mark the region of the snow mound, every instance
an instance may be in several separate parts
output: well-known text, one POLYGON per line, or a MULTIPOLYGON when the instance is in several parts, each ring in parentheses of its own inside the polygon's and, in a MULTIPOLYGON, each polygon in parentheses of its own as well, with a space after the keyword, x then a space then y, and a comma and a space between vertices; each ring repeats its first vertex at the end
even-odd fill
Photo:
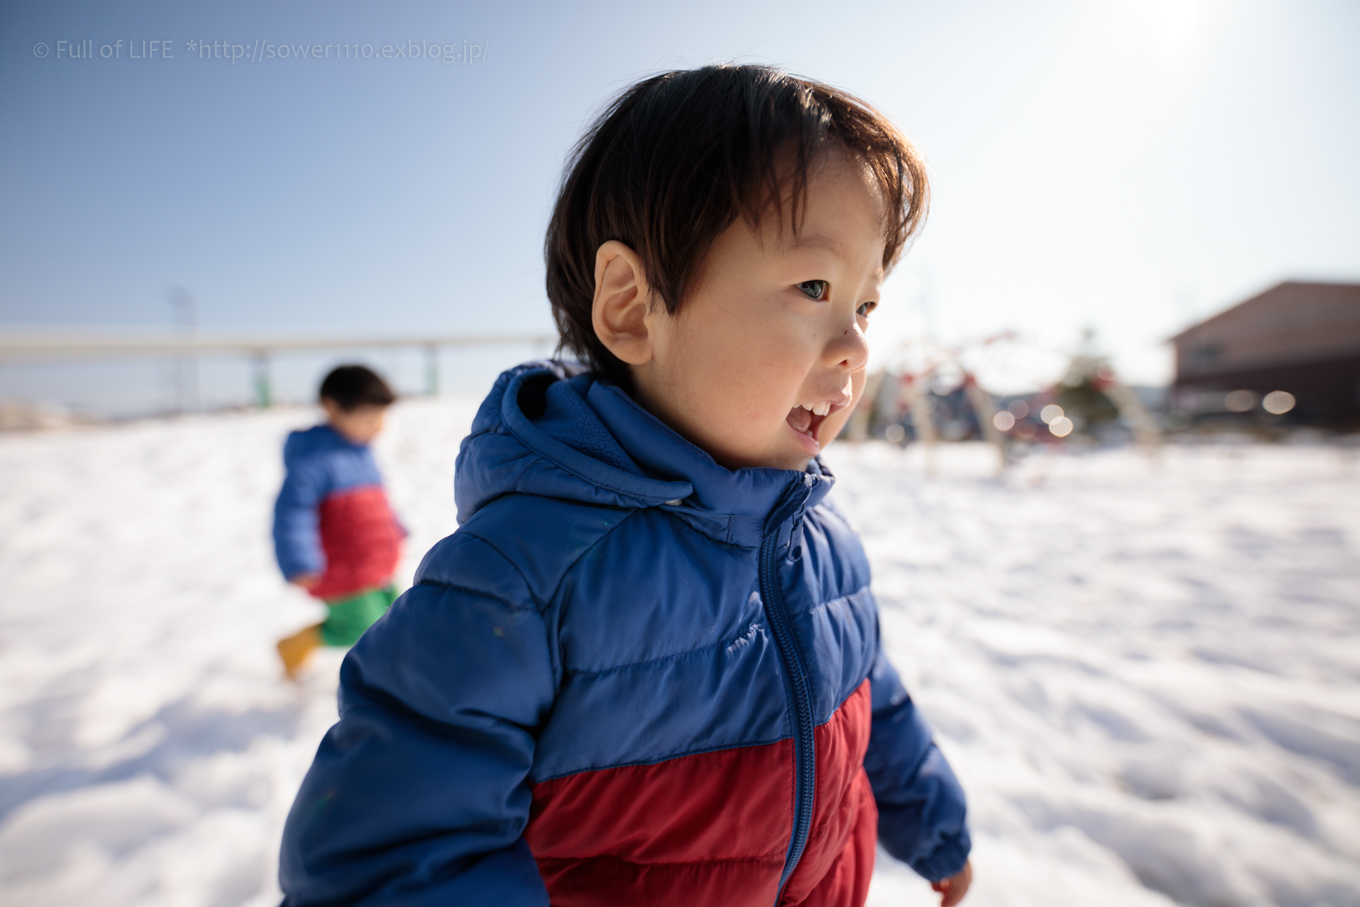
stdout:
MULTIPOLYGON (((832 449, 829 458, 841 481, 832 497, 859 526, 874 565, 886 644, 970 793, 977 905, 1360 906, 1360 468, 1330 448, 1174 448, 1154 463, 1128 451, 1037 455, 997 480, 989 450, 964 444, 938 450, 938 474, 927 477, 919 453, 870 444, 832 449)), ((309 410, 279 410, 0 438, 0 572, 7 594, 0 602, 0 901, 30 905, 86 903, 228 907, 277 903, 276 852, 283 819, 319 739, 333 720, 338 652, 324 652, 299 686, 280 682, 273 642, 319 617, 319 606, 277 579, 267 534, 284 433, 314 418, 309 410)), ((401 572, 408 578, 425 549, 453 530, 452 463, 475 408, 468 400, 399 403, 376 449, 394 504, 412 533, 401 572)), ((881 853, 869 904, 926 905, 937 899, 909 870, 881 853)))

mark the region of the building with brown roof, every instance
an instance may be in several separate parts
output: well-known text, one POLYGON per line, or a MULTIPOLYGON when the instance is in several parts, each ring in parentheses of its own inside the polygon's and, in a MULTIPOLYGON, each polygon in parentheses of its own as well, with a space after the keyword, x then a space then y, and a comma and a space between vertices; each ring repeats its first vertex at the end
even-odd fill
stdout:
POLYGON ((1200 421, 1237 414, 1244 419, 1254 413, 1259 420, 1343 430, 1360 429, 1360 284, 1320 283, 1288 281, 1280 284, 1180 333, 1170 341, 1175 345, 1176 375, 1172 389, 1172 405, 1200 421))

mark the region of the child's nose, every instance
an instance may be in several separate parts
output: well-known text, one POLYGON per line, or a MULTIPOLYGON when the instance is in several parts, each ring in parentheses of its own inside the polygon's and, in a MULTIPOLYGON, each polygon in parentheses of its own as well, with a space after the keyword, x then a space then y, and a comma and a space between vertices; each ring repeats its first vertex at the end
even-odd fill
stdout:
POLYGON ((831 339, 825 350, 825 361, 830 365, 852 372, 867 365, 869 350, 866 336, 856 320, 849 325, 843 328, 840 335, 831 339))

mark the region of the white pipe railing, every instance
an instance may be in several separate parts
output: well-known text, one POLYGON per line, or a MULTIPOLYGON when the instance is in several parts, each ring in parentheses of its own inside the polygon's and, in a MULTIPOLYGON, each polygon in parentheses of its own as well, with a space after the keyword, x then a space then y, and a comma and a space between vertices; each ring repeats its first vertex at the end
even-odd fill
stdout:
POLYGON ((426 350, 426 393, 437 394, 439 386, 438 356, 441 349, 512 345, 548 346, 557 343, 557 336, 544 334, 353 336, 279 336, 238 334, 158 333, 142 331, 99 330, 86 328, 65 330, 14 328, 0 329, 0 365, 101 360, 174 358, 187 361, 203 356, 246 356, 252 361, 254 392, 258 406, 267 407, 273 402, 268 362, 274 354, 336 349, 410 348, 426 350))
POLYGON ((218 334, 171 334, 76 331, 31 331, 9 329, 0 334, 0 363, 99 359, 172 357, 191 355, 268 355, 276 352, 347 348, 391 348, 396 347, 433 349, 514 344, 551 344, 557 342, 557 336, 541 334, 395 336, 383 338, 367 336, 292 337, 218 334))

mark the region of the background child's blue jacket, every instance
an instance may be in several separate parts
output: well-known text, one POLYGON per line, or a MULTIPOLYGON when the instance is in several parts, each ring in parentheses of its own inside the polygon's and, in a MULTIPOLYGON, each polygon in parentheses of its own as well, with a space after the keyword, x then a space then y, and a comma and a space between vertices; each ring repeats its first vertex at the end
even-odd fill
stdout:
POLYGON ((969 849, 963 793, 881 648, 867 562, 855 534, 823 500, 833 480, 817 461, 804 473, 767 469, 727 470, 651 416, 615 386, 537 363, 501 375, 462 445, 455 481, 461 528, 429 551, 412 587, 356 645, 341 667, 340 721, 327 733, 287 820, 280 869, 286 904, 547 905, 681 905, 862 904, 872 866, 875 831, 887 849, 933 880, 961 870, 969 849))

